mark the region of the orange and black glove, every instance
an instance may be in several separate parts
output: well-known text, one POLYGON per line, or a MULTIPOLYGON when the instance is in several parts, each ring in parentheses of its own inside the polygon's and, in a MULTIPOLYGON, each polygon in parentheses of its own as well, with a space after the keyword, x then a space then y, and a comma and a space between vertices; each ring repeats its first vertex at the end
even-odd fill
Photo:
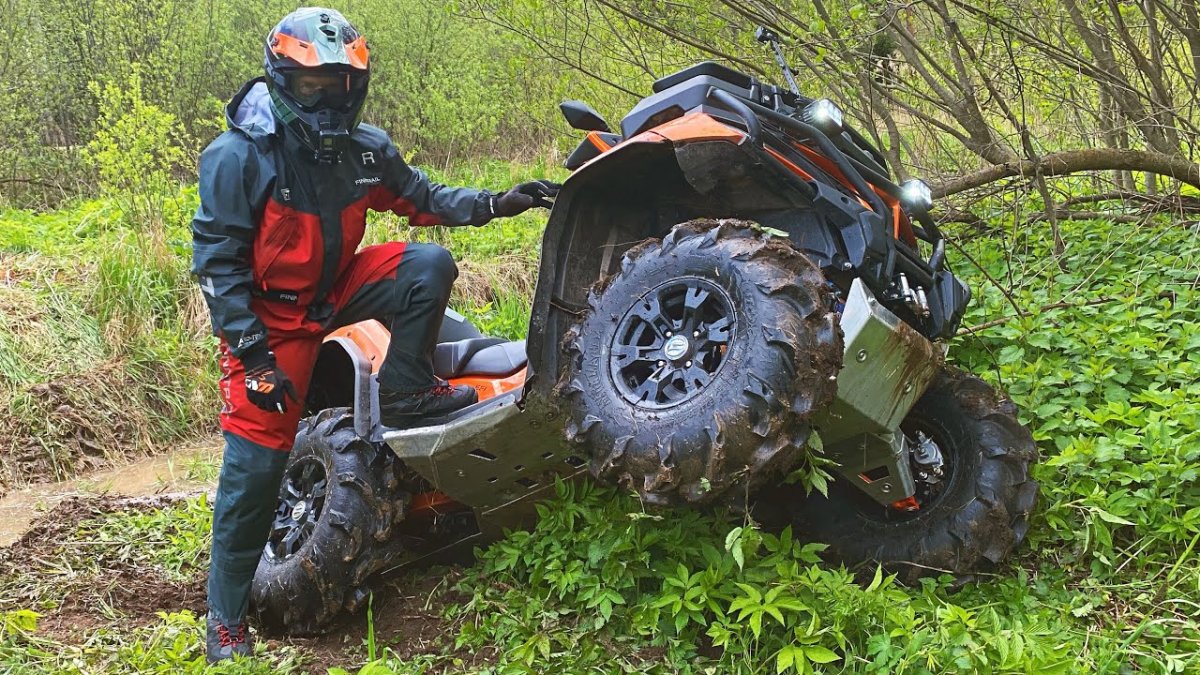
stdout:
POLYGON ((540 180, 520 184, 507 191, 492 197, 491 210, 494 217, 511 217, 524 212, 533 207, 549 208, 553 206, 553 201, 562 185, 548 181, 540 180))
POLYGON ((299 404, 299 397, 293 384, 286 374, 277 367, 274 353, 264 347, 252 349, 243 355, 241 359, 245 370, 245 383, 247 399, 256 406, 268 412, 283 413, 287 411, 287 398, 299 404))

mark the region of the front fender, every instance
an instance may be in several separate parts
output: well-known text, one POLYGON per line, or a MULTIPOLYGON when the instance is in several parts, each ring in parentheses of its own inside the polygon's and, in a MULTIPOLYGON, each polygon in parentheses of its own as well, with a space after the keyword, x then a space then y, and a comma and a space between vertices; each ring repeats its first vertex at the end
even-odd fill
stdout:
POLYGON ((624 252, 646 239, 662 237, 677 223, 701 217, 759 220, 766 213, 807 205, 806 198, 763 150, 747 142, 745 134, 704 115, 689 115, 627 140, 583 166, 568 178, 557 198, 545 230, 529 335, 530 374, 526 394, 550 399, 561 359, 559 345, 565 332, 586 311, 589 291, 596 282, 618 271, 624 252))

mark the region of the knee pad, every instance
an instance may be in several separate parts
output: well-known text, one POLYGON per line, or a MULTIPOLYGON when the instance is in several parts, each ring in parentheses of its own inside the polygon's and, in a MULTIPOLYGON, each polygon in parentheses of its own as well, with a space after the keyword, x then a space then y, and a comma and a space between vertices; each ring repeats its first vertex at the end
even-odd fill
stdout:
POLYGON ((418 257, 418 268, 415 274, 416 278, 413 284, 413 289, 417 295, 440 300, 449 298, 453 283, 458 275, 457 266, 451 253, 444 248, 434 245, 425 245, 415 251, 418 257))

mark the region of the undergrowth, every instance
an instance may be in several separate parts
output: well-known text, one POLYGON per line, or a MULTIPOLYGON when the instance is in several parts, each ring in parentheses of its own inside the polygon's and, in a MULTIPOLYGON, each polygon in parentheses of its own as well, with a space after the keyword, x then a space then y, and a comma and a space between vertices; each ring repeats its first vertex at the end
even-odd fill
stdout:
MULTIPOLYGON (((1200 466, 1200 240, 1196 226, 1162 224, 1131 228, 1082 221, 1062 224, 1069 246, 1060 261, 1053 258, 1049 232, 1027 229, 965 241, 965 252, 982 270, 958 256, 957 270, 969 280, 977 295, 964 325, 974 330, 954 343, 951 359, 1010 392, 1038 441, 1044 460, 1034 470, 1042 486, 1041 502, 1019 559, 961 588, 951 578, 928 579, 918 588, 904 588, 869 568, 854 574, 819 563, 818 546, 800 541, 802 533, 761 531, 739 516, 679 511, 645 512, 635 500, 606 488, 560 488, 559 500, 539 507, 540 519, 533 533, 518 532, 488 549, 459 585, 471 598, 448 611, 457 634, 455 648, 431 659, 455 672, 934 673, 1200 673, 1200 488, 1195 479, 1200 466), (460 651, 491 653, 487 659, 463 660, 460 651)), ((420 673, 431 661, 406 661, 387 654, 369 672, 420 673)))
MULTIPOLYGON (((131 455, 146 454, 199 433, 215 432, 217 363, 206 310, 197 284, 190 277, 190 221, 198 200, 194 185, 172 194, 124 194, 46 213, 17 210, 0 211, 0 490, 32 481, 61 480, 131 455)), ((451 304, 486 333, 516 339, 524 337, 545 211, 499 221, 483 228, 410 228, 394 214, 372 214, 366 244, 394 240, 433 241, 449 248, 459 261, 460 275, 451 304)), ((495 162, 432 176, 447 183, 503 190, 515 183, 559 173, 538 165, 526 167, 495 162)))
MULTIPOLYGON (((1019 558, 964 585, 945 577, 907 588, 872 568, 849 571, 820 562, 820 546, 803 539, 804 532, 763 532, 753 521, 734 513, 646 510, 635 498, 592 484, 560 486, 558 498, 539 507, 540 520, 532 532, 516 532, 483 551, 444 599, 445 644, 420 656, 401 647, 406 636, 370 633, 369 646, 351 650, 345 670, 367 673, 481 672, 844 673, 1171 673, 1200 672, 1200 485, 1200 266, 1198 229, 1164 222, 1134 228, 1089 221, 1061 223, 1068 250, 1055 259, 1049 232, 1028 227, 982 236, 961 232, 955 270, 970 281, 976 298, 950 353, 952 361, 1009 391, 1039 443, 1041 500, 1019 558)), ((403 232, 396 218, 382 216, 372 220, 371 241, 408 237, 443 242, 463 261, 456 305, 494 332, 516 337, 524 332, 541 223, 532 218, 480 229, 403 232)), ((101 627, 90 645, 60 643, 32 626, 29 612, 55 612, 33 601, 5 608, 0 665, 77 663, 82 671, 189 670, 202 652, 198 619, 188 613, 169 613, 131 629, 101 627)), ((208 522, 178 515, 195 506, 178 505, 156 514, 118 514, 85 532, 89 538, 154 542, 154 546, 129 545, 121 561, 194 580, 208 522)), ((0 355, 5 381, 32 388, 39 375, 25 354, 58 355, 78 366, 105 335, 93 310, 94 328, 39 332, 0 330, 0 338, 25 340, 14 354, 0 355)), ((45 279, 77 278, 62 258, 6 288, 32 288, 52 308, 50 293, 96 302, 94 292, 70 296, 45 279)), ((239 666, 240 672, 304 670, 303 654, 286 650, 239 666)), ((509 175, 474 176, 502 188, 509 175)), ((132 325, 132 336, 143 335, 152 322, 132 325)), ((26 311, 49 311, 25 297, 26 311)), ((199 337, 185 349, 203 353, 199 337)))

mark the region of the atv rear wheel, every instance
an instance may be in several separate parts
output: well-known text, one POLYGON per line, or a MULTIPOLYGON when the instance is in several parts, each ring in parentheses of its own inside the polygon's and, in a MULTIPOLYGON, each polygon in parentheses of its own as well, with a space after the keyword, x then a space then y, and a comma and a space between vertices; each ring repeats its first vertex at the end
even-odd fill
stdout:
POLYGON ((1028 474, 1038 455, 1031 433, 1018 421, 1014 404, 978 378, 946 366, 900 425, 910 443, 932 443, 943 464, 940 478, 916 464, 918 511, 904 512, 880 505, 842 479, 830 484, 828 498, 815 493, 795 504, 793 515, 797 529, 830 546, 829 553, 847 564, 879 562, 910 584, 922 576, 946 572, 964 576, 1004 560, 1026 536, 1029 516, 1037 500, 1038 485, 1028 474))
POLYGON ((347 408, 325 410, 301 422, 280 490, 280 502, 269 538, 250 589, 252 606, 263 625, 294 635, 319 633, 338 613, 357 604, 357 590, 384 560, 397 552, 391 534, 393 525, 402 520, 409 497, 396 475, 396 459, 387 447, 368 444, 354 433, 352 416, 347 408))
POLYGON ((782 475, 797 463, 810 432, 809 418, 833 401, 842 353, 841 334, 830 311, 831 297, 819 268, 784 240, 765 235, 748 222, 702 220, 677 225, 661 242, 651 239, 626 253, 619 273, 595 286, 589 297, 590 312, 564 337, 568 358, 559 386, 571 416, 566 432, 569 441, 588 447, 593 475, 637 489, 648 503, 705 502, 724 494, 732 498, 782 475))

